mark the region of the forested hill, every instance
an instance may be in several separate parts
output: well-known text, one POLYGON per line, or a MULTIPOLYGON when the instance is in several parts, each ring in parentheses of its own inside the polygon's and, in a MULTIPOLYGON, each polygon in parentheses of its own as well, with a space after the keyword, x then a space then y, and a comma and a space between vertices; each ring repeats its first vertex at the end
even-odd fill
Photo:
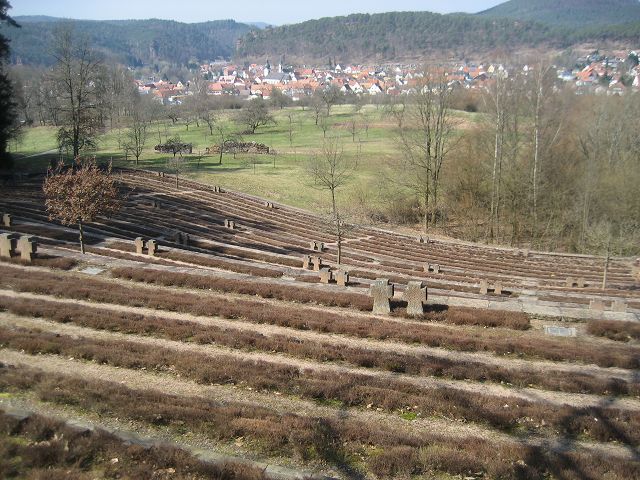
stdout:
POLYGON ((324 60, 335 57, 341 61, 358 61, 410 57, 427 53, 453 51, 460 53, 505 47, 516 44, 536 45, 546 40, 551 34, 548 27, 527 22, 479 17, 473 15, 459 14, 444 15, 427 12, 393 12, 378 14, 356 14, 344 17, 326 18, 259 31, 253 31, 243 37, 238 48, 238 56, 252 58, 285 54, 289 59, 324 60))
POLYGON ((501 18, 485 15, 450 14, 444 15, 427 12, 395 12, 371 15, 361 14, 308 21, 303 23, 249 32, 239 41, 237 53, 239 58, 254 59, 284 55, 291 61, 324 62, 334 58, 341 62, 348 62, 417 59, 435 55, 448 58, 466 58, 497 51, 504 53, 515 50, 542 46, 564 48, 583 41, 602 40, 632 40, 635 44, 640 33, 640 23, 601 27, 577 28, 554 26, 532 21, 501 18))
POLYGON ((558 25, 574 27, 597 26, 613 25, 640 21, 640 2, 636 0, 511 0, 478 14, 484 16, 503 17, 515 19, 537 21, 551 25, 558 25))
POLYGON ((65 20, 48 17, 15 17, 16 21, 23 26, 19 29, 2 28, 2 33, 11 39, 11 51, 12 61, 38 65, 49 65, 52 60, 49 54, 55 29, 63 22, 71 22, 77 31, 88 35, 93 45, 108 57, 130 66, 160 62, 166 62, 176 65, 186 65, 191 61, 213 60, 220 57, 228 58, 233 56, 237 39, 253 27, 230 20, 214 21, 204 23, 188 24, 164 20, 91 21, 79 20, 65 20))

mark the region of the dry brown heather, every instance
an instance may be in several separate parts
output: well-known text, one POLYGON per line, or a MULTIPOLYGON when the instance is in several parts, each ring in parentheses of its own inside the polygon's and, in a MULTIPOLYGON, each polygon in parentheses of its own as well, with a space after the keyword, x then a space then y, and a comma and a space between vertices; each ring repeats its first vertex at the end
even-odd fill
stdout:
POLYGON ((67 271, 72 269, 77 265, 77 261, 70 258, 51 256, 40 254, 30 262, 28 262, 17 257, 12 258, 0 257, 0 262, 11 263, 26 266, 34 266, 45 267, 54 269, 67 271))
POLYGON ((560 407, 513 399, 505 409, 505 397, 466 392, 444 387, 422 388, 400 380, 381 379, 359 374, 303 370, 296 367, 221 355, 222 361, 213 361, 210 356, 193 352, 176 351, 142 343, 94 339, 28 330, 23 328, 9 329, 0 327, 0 342, 4 347, 33 354, 52 354, 88 360, 119 367, 173 372, 202 384, 223 383, 240 384, 256 389, 282 392, 316 400, 334 400, 351 407, 363 407, 372 404, 393 412, 409 405, 415 414, 474 422, 516 434, 527 432, 544 432, 573 438, 582 437, 604 442, 614 441, 635 447, 640 441, 640 412, 594 407, 586 408, 560 407))
POLYGON ((507 331, 478 330, 462 336, 459 331, 437 326, 411 324, 410 328, 402 323, 374 318, 357 317, 332 312, 306 311, 303 306, 295 309, 288 306, 271 305, 250 300, 233 301, 217 298, 206 298, 190 293, 173 293, 170 297, 148 290, 136 290, 126 286, 91 278, 84 278, 79 283, 76 277, 50 272, 31 272, 0 266, 0 286, 16 290, 86 300, 183 312, 199 315, 213 315, 231 319, 242 318, 253 322, 270 324, 306 330, 346 334, 360 337, 420 344, 466 351, 489 351, 501 354, 516 354, 559 361, 564 360, 593 363, 605 367, 637 368, 640 364, 640 350, 636 347, 624 345, 611 345, 604 349, 597 349, 565 339, 555 339, 525 334, 516 337, 507 331))
POLYGON ((609 321, 605 320, 593 320, 589 322, 588 321, 587 330, 589 334, 608 338, 612 340, 627 342, 634 340, 640 340, 640 323, 636 322, 609 321))
POLYGON ((468 361, 455 361, 427 355, 407 354, 346 346, 325 341, 312 341, 280 335, 267 336, 260 333, 129 313, 70 304, 28 299, 16 299, 0 297, 0 310, 27 317, 43 318, 60 323, 73 323, 79 326, 102 330, 143 335, 152 335, 159 338, 201 344, 214 344, 249 350, 258 349, 265 352, 278 352, 319 361, 345 361, 364 368, 378 368, 389 371, 417 375, 427 375, 462 380, 468 379, 478 381, 505 382, 521 387, 536 386, 548 389, 568 392, 613 395, 640 395, 640 384, 627 382, 620 379, 607 379, 574 372, 552 371, 541 372, 507 368, 468 361))
POLYGON ((432 476, 440 472, 464 476, 483 471, 488 478, 523 480, 546 478, 550 475, 569 480, 584 479, 587 471, 589 478, 627 479, 640 477, 640 463, 591 453, 566 452, 515 443, 500 443, 478 438, 455 439, 428 432, 410 434, 398 429, 378 426, 371 422, 365 423, 347 418, 302 417, 292 413, 280 415, 266 408, 229 403, 220 403, 200 398, 178 397, 165 392, 133 390, 117 384, 80 379, 23 368, 0 368, 0 387, 2 391, 21 392, 32 391, 41 400, 96 411, 107 411, 120 418, 139 421, 176 430, 177 426, 223 441, 231 441, 241 437, 252 440, 259 451, 273 455, 284 455, 308 461, 322 461, 337 466, 344 474, 357 475, 355 468, 364 468, 383 478, 403 476, 410 474, 432 476))
MULTIPOLYGON (((112 275, 130 280, 167 286, 175 286, 253 295, 257 295, 263 298, 272 298, 303 303, 314 303, 331 306, 355 307, 363 311, 372 310, 372 300, 366 295, 360 294, 318 290, 279 285, 266 285, 247 281, 235 280, 181 273, 168 272, 146 269, 118 268, 112 270, 112 275)), ((526 330, 531 326, 526 314, 517 312, 493 311, 454 307, 435 306, 433 310, 421 317, 424 320, 461 325, 468 325, 510 328, 520 330, 526 330)), ((406 317, 406 311, 401 307, 396 310, 397 315, 406 317)))
POLYGON ((110 433, 99 429, 89 431, 68 426, 62 422, 38 415, 34 415, 21 419, 14 418, 0 410, 0 471, 3 479, 16 479, 20 478, 56 480, 91 480, 97 477, 106 478, 156 479, 161 480, 257 480, 266 479, 262 470, 237 463, 227 463, 218 466, 204 463, 182 450, 169 446, 156 446, 149 448, 126 443, 110 433))

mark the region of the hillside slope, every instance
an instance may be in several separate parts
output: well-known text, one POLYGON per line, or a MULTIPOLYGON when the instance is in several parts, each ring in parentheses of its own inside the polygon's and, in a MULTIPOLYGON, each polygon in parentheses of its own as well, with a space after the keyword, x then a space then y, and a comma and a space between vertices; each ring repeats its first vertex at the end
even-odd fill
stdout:
POLYGON ((636 0, 511 0, 477 14, 481 16, 503 17, 522 20, 537 21, 551 25, 558 25, 576 27, 611 25, 640 21, 640 2, 636 0))
POLYGON ((256 60, 284 55, 292 62, 327 63, 329 59, 341 62, 420 60, 429 57, 466 59, 497 52, 503 55, 510 52, 539 47, 552 48, 563 48, 585 41, 632 40, 636 43, 640 30, 640 22, 620 25, 594 26, 579 29, 570 27, 554 26, 532 21, 496 17, 489 15, 450 14, 444 15, 427 12, 392 12, 372 15, 361 14, 308 21, 303 23, 249 32, 238 43, 237 56, 241 59, 256 60))
POLYGON ((38 17, 16 17, 16 21, 23 26, 19 29, 5 29, 2 33, 11 39, 12 61, 40 65, 48 65, 52 60, 49 54, 55 30, 62 23, 71 23, 78 33, 87 34, 93 45, 107 56, 127 65, 134 66, 162 61, 178 65, 185 65, 192 61, 212 60, 221 57, 227 58, 233 55, 237 39, 253 27, 230 20, 214 21, 195 24, 188 24, 164 20, 92 21, 80 20, 68 20, 38 17))

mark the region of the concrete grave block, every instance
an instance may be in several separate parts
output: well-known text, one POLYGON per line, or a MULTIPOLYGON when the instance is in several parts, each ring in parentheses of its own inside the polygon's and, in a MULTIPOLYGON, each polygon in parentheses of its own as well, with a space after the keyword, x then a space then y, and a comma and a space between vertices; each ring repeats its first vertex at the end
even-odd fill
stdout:
POLYGON ((17 235, 12 233, 5 233, 0 235, 0 257, 11 258, 15 253, 17 241, 16 242, 17 235))
POLYGON ((324 243, 319 241, 311 241, 310 244, 310 249, 313 251, 317 251, 321 252, 324 251, 324 243))
POLYGON ((155 256, 158 251, 159 246, 157 241, 153 239, 152 239, 147 242, 148 250, 148 255, 151 256, 155 256))
POLYGON ((421 315, 424 313, 424 305, 427 301, 428 296, 427 293, 427 288, 422 281, 409 281, 406 290, 404 291, 403 298, 407 303, 407 314, 412 316, 421 315))
POLYGON ((601 311, 601 312, 605 310, 605 304, 603 300, 599 299, 591 299, 589 309, 592 310, 597 311, 601 311))
POLYGON ((626 313, 627 311, 627 304, 625 300, 621 299, 617 299, 612 302, 612 311, 615 312, 622 313, 626 313))
POLYGON ((322 259, 319 257, 315 256, 310 258, 313 266, 313 270, 317 272, 318 272, 323 268, 322 259))
POLYGON ((31 262, 37 252, 37 243, 34 237, 28 236, 21 236, 17 243, 17 247, 20 253, 20 259, 26 261, 31 262))
POLYGON ((577 337, 577 329, 573 327, 549 326, 545 326, 544 329, 546 335, 564 337, 577 337))
POLYGON ((303 269, 308 270, 312 268, 312 263, 311 256, 305 255, 307 256, 303 256, 303 269))
POLYGON ((324 268, 320 269, 320 282, 325 284, 329 284, 332 280, 333 279, 333 275, 330 269, 328 268, 324 268))
POLYGON ((391 313, 390 299, 394 297, 394 285, 390 283, 388 279, 378 279, 370 286, 370 294, 373 298, 373 314, 387 314, 391 313))
POLYGON ((335 277, 336 283, 340 286, 347 286, 349 282, 349 272, 340 270, 342 271, 340 271, 336 272, 335 277))
POLYGON ((143 238, 141 237, 137 237, 134 242, 137 254, 143 254, 143 253, 145 246, 145 242, 143 238))
POLYGON ((11 227, 12 225, 12 218, 11 214, 3 214, 2 217, 3 226, 6 227, 11 227))
POLYGON ((489 286, 488 285, 488 281, 486 280, 481 280, 480 283, 480 294, 483 295, 487 295, 489 286))

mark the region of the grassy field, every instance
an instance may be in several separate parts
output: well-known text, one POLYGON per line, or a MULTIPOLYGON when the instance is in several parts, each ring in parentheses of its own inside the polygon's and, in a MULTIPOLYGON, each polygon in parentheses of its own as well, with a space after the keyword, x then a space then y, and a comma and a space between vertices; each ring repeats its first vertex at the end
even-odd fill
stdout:
MULTIPOLYGON (((186 126, 182 121, 172 125, 171 121, 156 123, 149 127, 147 145, 139 163, 140 168, 169 171, 171 155, 156 153, 152 147, 168 138, 178 136, 184 141, 194 144, 194 154, 185 157, 182 174, 188 178, 264 197, 293 206, 319 211, 328 205, 328 194, 316 189, 306 174, 304 166, 308 158, 321 149, 324 139, 323 129, 316 126, 312 112, 295 107, 274 112, 277 124, 259 128, 254 135, 243 135, 243 140, 264 143, 276 151, 276 155, 224 155, 221 166, 217 155, 204 155, 206 147, 218 143, 217 136, 211 136, 205 124, 186 126), (292 116, 292 137, 290 142, 289 114, 292 116)), ((345 154, 356 166, 348 191, 340 192, 345 201, 354 198, 349 192, 370 192, 375 189, 382 172, 388 169, 393 159, 397 157, 393 120, 374 106, 366 106, 357 114, 349 104, 332 108, 327 136, 339 137, 345 154), (355 137, 350 130, 351 121, 356 120, 357 130, 355 137)), ((13 151, 24 158, 20 161, 21 169, 29 171, 44 171, 57 154, 51 153, 39 156, 32 155, 56 149, 55 128, 47 127, 27 129, 19 144, 13 146, 13 151)), ((96 155, 102 159, 113 159, 115 166, 135 166, 133 158, 126 161, 119 145, 126 132, 126 128, 116 128, 100 136, 96 155)), ((226 112, 220 117, 230 133, 241 129, 232 122, 233 112, 226 112)), ((473 114, 455 112, 463 126, 477 121, 473 114)))

